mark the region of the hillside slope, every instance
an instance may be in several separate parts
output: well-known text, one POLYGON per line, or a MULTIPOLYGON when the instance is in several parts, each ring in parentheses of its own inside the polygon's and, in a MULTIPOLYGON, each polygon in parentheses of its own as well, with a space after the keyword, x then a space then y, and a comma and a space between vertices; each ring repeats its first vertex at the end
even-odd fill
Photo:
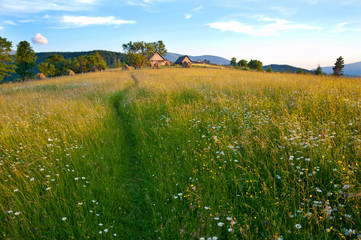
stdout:
MULTIPOLYGON (((344 74, 346 75, 357 76, 361 76, 361 62, 354 62, 356 63, 346 64, 345 65, 344 70, 344 74)), ((330 67, 322 67, 323 72, 328 74, 332 74, 333 72, 333 66, 328 66, 330 67)))
MULTIPOLYGON (((196 61, 199 59, 203 61, 205 59, 210 61, 211 63, 221 65, 229 65, 230 62, 231 61, 222 57, 212 55, 208 55, 192 56, 188 55, 188 56, 192 61, 196 61)), ((172 62, 175 62, 180 56, 184 56, 186 54, 168 53, 167 53, 165 57, 167 59, 172 62)))
POLYGON ((304 72, 306 73, 310 73, 313 72, 309 70, 288 65, 284 65, 270 64, 272 65, 267 65, 262 68, 265 70, 267 70, 267 68, 271 67, 272 71, 278 70, 277 71, 277 72, 281 72, 283 70, 285 72, 290 72, 295 73, 300 69, 304 72))

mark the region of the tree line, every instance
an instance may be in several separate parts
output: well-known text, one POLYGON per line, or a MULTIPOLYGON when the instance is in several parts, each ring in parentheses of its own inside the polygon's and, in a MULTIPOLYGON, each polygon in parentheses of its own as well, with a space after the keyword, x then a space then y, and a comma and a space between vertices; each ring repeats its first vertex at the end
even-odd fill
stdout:
POLYGON ((249 70, 263 71, 263 63, 259 60, 251 60, 248 62, 247 60, 243 59, 237 62, 237 59, 234 57, 233 57, 230 62, 230 66, 233 66, 239 68, 243 70, 249 70))
MULTIPOLYGON (((37 57, 33 49, 27 41, 21 41, 17 46, 16 55, 11 54, 12 43, 5 38, 0 37, 0 83, 3 81, 4 77, 9 76, 15 73, 20 77, 22 81, 33 78, 34 76, 34 70, 37 66, 39 72, 47 76, 60 76, 66 74, 71 70, 75 73, 79 73, 104 70, 107 68, 107 64, 97 51, 89 55, 84 55, 77 57, 65 59, 62 55, 56 54, 52 54, 46 58, 42 63, 36 64, 37 57)), ((120 59, 114 57, 112 65, 115 67, 120 67, 121 63, 120 59)))
MULTIPOLYGON (((250 60, 248 63, 247 60, 243 59, 237 62, 237 58, 233 57, 230 62, 230 66, 231 66, 244 70, 249 70, 264 71, 262 62, 258 60, 250 60)), ((344 60, 342 56, 341 56, 336 60, 335 65, 333 68, 333 76, 343 76, 344 60)), ((315 75, 323 75, 322 69, 319 64, 317 68, 314 72, 315 75)), ((265 72, 272 72, 272 67, 268 67, 265 72)), ((300 74, 304 73, 300 68, 295 73, 300 74)), ((291 70, 288 69, 287 72, 291 74, 291 70)), ((282 69, 281 73, 284 73, 284 70, 282 69)), ((277 71, 276 69, 275 72, 277 71)))
POLYGON ((58 54, 53 54, 46 58, 44 62, 38 65, 38 69, 40 73, 43 73, 47 77, 59 76, 67 74, 68 71, 71 70, 75 73, 82 73, 92 71, 98 71, 105 70, 107 67, 106 63, 103 59, 98 52, 96 52, 90 55, 79 56, 78 58, 70 59, 66 59, 62 56, 58 54))

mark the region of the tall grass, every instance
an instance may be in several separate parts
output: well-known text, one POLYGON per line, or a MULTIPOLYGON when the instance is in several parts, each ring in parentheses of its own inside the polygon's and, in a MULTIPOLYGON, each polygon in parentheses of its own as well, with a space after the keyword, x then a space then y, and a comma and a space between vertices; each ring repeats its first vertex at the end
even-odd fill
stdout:
POLYGON ((323 77, 241 72, 220 70, 171 70, 137 72, 133 76, 139 81, 138 86, 131 90, 124 106, 129 113, 135 134, 143 170, 144 194, 153 213, 153 227, 155 231, 152 237, 187 239, 217 238, 222 239, 286 239, 293 238, 308 239, 360 237, 360 178, 358 172, 361 151, 360 146, 360 80, 323 77))
POLYGON ((359 210, 361 193, 359 171, 361 150, 360 129, 361 95, 360 80, 286 74, 256 73, 222 69, 162 69, 125 72, 96 73, 29 83, 3 85, 0 89, 0 228, 1 238, 18 239, 109 239, 113 238, 128 239, 333 239, 360 238, 361 222, 359 210))
POLYGON ((121 187, 124 181, 119 180, 123 173, 120 159, 123 155, 122 136, 119 130, 119 124, 108 97, 132 83, 129 74, 115 73, 99 73, 79 75, 75 77, 66 77, 43 81, 37 81, 21 84, 8 84, 1 86, 0 105, 0 213, 1 225, 0 229, 1 239, 63 239, 74 238, 78 239, 97 238, 100 234, 119 235, 125 230, 119 227, 121 207, 125 201, 119 198, 125 190, 121 187))

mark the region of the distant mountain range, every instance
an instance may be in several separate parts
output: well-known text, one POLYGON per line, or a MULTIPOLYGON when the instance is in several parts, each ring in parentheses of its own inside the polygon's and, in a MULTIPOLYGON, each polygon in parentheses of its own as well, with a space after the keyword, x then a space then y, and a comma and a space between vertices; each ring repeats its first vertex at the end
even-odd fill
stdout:
MULTIPOLYGON (((355 62, 357 63, 345 64, 344 71, 343 71, 345 75, 352 76, 360 76, 361 74, 361 62, 355 62)), ((328 74, 332 74, 333 72, 333 66, 329 66, 331 67, 321 67, 323 72, 328 74)))
POLYGON ((262 68, 265 70, 267 70, 270 66, 272 70, 273 71, 277 70, 277 72, 282 72, 282 69, 284 72, 288 72, 295 73, 299 70, 302 70, 302 72, 307 73, 312 73, 312 71, 306 69, 294 67, 294 66, 287 65, 283 65, 271 64, 272 65, 267 65, 262 68))
MULTIPOLYGON (((230 64, 230 60, 221 57, 210 55, 206 55, 196 56, 186 55, 193 61, 197 61, 198 59, 202 61, 205 60, 209 60, 211 63, 221 65, 228 65, 230 64)), ((184 56, 186 54, 168 53, 165 56, 165 58, 172 62, 175 62, 180 56, 184 56)))

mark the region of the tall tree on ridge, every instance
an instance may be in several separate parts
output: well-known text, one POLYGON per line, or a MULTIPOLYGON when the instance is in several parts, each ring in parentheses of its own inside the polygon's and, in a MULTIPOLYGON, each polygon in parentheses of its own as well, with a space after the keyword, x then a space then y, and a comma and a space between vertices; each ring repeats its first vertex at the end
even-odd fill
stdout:
POLYGON ((336 76, 341 76, 343 75, 344 61, 343 57, 341 56, 336 60, 335 67, 333 67, 333 72, 334 70, 333 75, 336 76))

